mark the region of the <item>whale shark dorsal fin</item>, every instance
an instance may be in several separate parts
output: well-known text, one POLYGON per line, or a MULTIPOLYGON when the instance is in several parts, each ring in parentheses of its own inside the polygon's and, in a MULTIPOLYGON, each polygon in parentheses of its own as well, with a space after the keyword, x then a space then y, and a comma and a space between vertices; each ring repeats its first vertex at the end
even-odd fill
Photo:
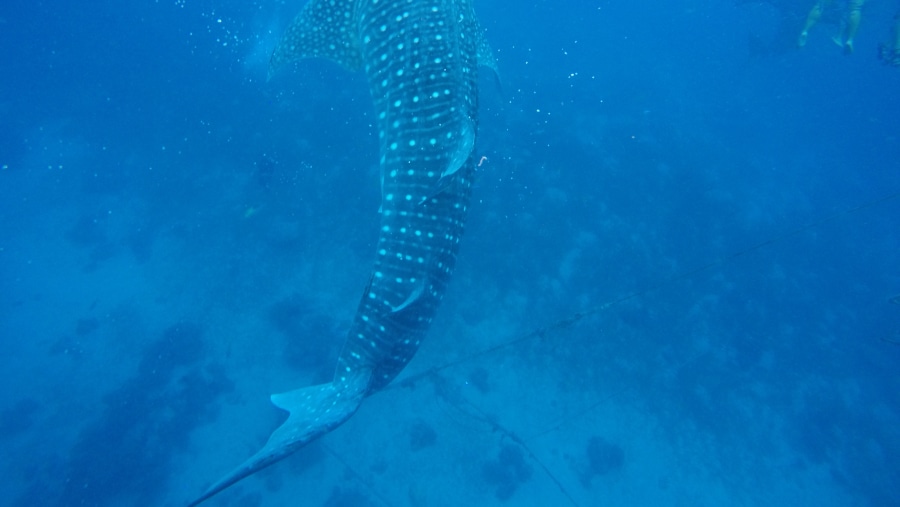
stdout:
POLYGON ((274 50, 269 63, 269 76, 286 64, 303 58, 318 57, 331 59, 351 71, 359 70, 362 66, 359 42, 356 38, 358 31, 354 25, 354 11, 356 2, 352 0, 311 0, 295 18, 274 50))

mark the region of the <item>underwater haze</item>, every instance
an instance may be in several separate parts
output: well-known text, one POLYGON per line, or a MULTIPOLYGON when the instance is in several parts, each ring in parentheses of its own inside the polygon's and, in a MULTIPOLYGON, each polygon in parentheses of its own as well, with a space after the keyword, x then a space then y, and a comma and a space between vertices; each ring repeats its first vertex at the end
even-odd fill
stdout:
MULTIPOLYGON (((474 195, 454 275, 420 352, 392 384, 370 397, 347 423, 291 456, 206 501, 210 507, 343 506, 900 506, 900 69, 879 59, 879 46, 892 41, 897 0, 871 0, 864 7, 852 54, 832 41, 848 26, 847 2, 832 2, 799 49, 796 39, 815 0, 699 1, 476 0, 474 6, 499 65, 499 80, 482 71, 474 195)), ((380 186, 377 120, 365 76, 324 60, 300 60, 268 78, 268 57, 305 0, 3 1, 0 16, 0 506, 183 506, 261 447, 286 414, 271 404, 268 395, 328 381, 371 272, 378 237, 380 186)))

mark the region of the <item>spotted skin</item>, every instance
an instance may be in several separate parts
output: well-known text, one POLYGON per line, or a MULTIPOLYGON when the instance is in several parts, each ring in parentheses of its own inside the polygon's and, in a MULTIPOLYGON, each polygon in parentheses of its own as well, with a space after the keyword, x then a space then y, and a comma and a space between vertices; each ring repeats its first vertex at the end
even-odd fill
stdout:
POLYGON ((273 433, 265 446, 237 469, 212 486, 189 506, 198 504, 249 475, 289 455, 316 438, 336 428, 352 415, 366 396, 388 384, 413 357, 432 322, 453 270, 469 202, 475 161, 474 148, 477 125, 477 88, 479 64, 497 70, 469 0, 313 0, 300 12, 273 53, 270 63, 270 75, 289 62, 308 57, 330 58, 351 70, 365 71, 378 120, 382 190, 379 235, 374 266, 338 362, 332 382, 271 396, 273 403, 289 412, 289 418, 273 433))

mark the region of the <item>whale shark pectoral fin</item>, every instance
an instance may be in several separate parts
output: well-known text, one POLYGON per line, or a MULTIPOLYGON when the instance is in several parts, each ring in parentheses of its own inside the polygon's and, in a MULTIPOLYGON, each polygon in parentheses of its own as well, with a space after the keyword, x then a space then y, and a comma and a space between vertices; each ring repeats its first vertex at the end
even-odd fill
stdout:
POLYGON ((499 68, 494 53, 485 36, 484 30, 480 26, 475 30, 476 36, 476 42, 477 46, 476 53, 476 57, 478 65, 485 67, 491 70, 499 84, 499 68))
POLYGON ((503 87, 500 76, 499 67, 494 52, 489 44, 485 35, 485 31, 478 21, 472 2, 466 2, 464 8, 468 10, 466 18, 469 22, 473 24, 470 31, 475 35, 476 60, 478 65, 490 69, 494 79, 494 83, 498 91, 503 92, 503 87))
POLYGON ((293 21, 274 50, 269 63, 269 77, 285 64, 304 58, 319 57, 331 59, 351 71, 359 70, 362 66, 362 60, 359 43, 356 37, 358 30, 354 23, 354 0, 311 0, 302 10, 293 21))
POLYGON ((348 382, 345 377, 341 383, 335 382, 302 388, 283 393, 270 395, 271 400, 274 405, 289 412, 289 418, 271 434, 265 446, 230 473, 209 487, 203 495, 189 504, 188 507, 196 506, 242 479, 285 458, 319 437, 329 432, 344 422, 355 413, 362 401, 366 392, 368 376, 360 375, 348 382))

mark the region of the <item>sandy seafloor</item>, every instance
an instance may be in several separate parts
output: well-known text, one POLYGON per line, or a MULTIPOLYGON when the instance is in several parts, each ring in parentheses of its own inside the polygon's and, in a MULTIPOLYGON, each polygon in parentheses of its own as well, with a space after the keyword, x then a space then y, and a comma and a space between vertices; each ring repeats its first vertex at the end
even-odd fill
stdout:
MULTIPOLYGON (((876 46, 888 38, 894 5, 873 2, 866 8, 854 55, 845 57, 829 38, 840 30, 840 12, 829 11, 801 51, 792 46, 807 2, 678 2, 625 6, 612 2, 480 2, 475 5, 499 61, 501 86, 483 76, 478 152, 483 156, 458 265, 437 320, 415 359, 390 387, 370 397, 349 422, 307 448, 208 501, 211 506, 773 506, 900 506, 900 181, 900 70, 879 63, 876 46)), ((266 57, 301 2, 217 3, 182 0, 129 5, 10 1, 0 8, 0 122, 0 506, 181 506, 260 447, 285 415, 269 403, 268 395, 328 380, 372 263, 378 211, 377 136, 364 78, 325 62, 303 62, 266 81, 266 57)))

